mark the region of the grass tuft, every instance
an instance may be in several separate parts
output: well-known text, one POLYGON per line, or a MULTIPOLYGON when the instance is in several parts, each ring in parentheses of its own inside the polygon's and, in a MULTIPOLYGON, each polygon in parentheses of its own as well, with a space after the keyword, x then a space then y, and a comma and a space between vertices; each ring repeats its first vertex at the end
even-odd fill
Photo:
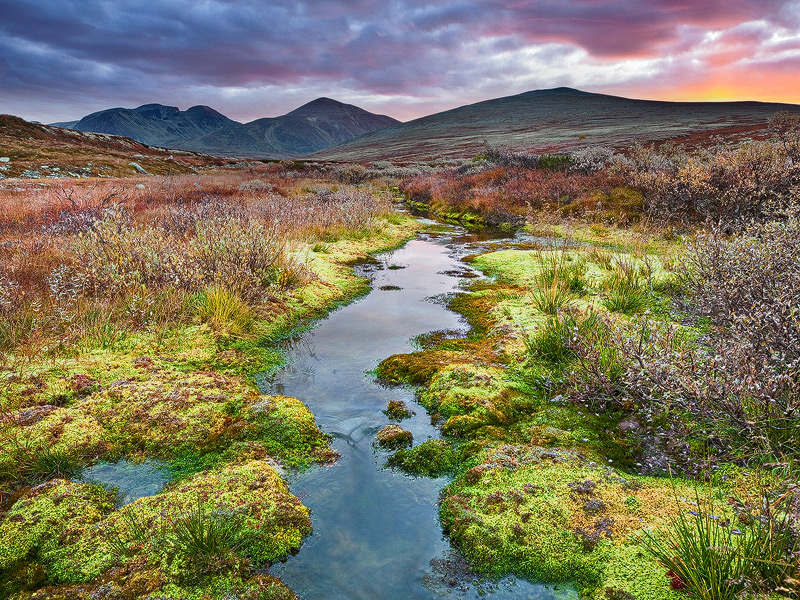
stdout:
POLYGON ((194 301, 195 311, 200 321, 207 324, 216 334, 227 337, 243 337, 252 332, 255 320, 253 312, 244 300, 235 292, 220 286, 214 286, 203 291, 195 296, 194 301))

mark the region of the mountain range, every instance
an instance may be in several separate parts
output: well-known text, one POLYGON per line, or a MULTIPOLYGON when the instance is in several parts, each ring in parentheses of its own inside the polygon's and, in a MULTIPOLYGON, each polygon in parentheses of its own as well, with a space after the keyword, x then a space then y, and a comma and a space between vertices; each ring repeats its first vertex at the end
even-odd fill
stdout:
POLYGON ((783 110, 800 113, 800 105, 753 102, 673 102, 642 100, 592 93, 564 87, 532 91, 475 103, 403 123, 384 115, 379 115, 325 97, 314 100, 282 116, 239 123, 204 105, 185 110, 153 103, 133 109, 114 108, 90 114, 79 121, 53 124, 78 130, 122 135, 150 145, 188 150, 220 156, 259 158, 289 158, 306 157, 323 160, 358 161, 390 160, 407 161, 473 156, 485 145, 553 152, 594 145, 624 146, 634 141, 648 142, 679 138, 708 140, 710 134, 743 139, 764 129, 769 116, 783 110))
POLYGON ((134 109, 118 108, 107 109, 90 114, 77 121, 56 123, 52 125, 80 131, 112 134, 127 137, 151 146, 174 148, 224 156, 286 158, 307 155, 344 142, 369 132, 400 123, 391 117, 371 113, 358 107, 327 98, 319 98, 279 117, 257 119, 246 124, 235 121, 207 106, 195 106, 183 111, 175 107, 158 104, 147 104, 134 109))

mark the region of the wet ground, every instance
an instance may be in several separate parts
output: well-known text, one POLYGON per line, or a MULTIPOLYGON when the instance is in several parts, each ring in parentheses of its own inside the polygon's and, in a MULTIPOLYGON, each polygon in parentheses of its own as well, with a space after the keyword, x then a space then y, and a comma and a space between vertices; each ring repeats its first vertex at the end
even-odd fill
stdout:
POLYGON ((383 468, 387 455, 373 446, 376 432, 390 421, 383 412, 390 400, 402 400, 414 408, 416 415, 401 424, 413 433, 415 444, 439 435, 422 407, 415 404, 413 389, 382 387, 370 373, 384 357, 414 349, 410 340, 417 335, 436 330, 466 331, 466 324, 436 299, 458 291, 460 281, 475 274, 457 258, 497 242, 497 236, 471 236, 458 227, 425 235, 363 267, 364 274, 372 279, 373 291, 364 298, 333 313, 314 328, 291 341, 287 349, 289 365, 261 382, 262 392, 299 397, 314 413, 322 430, 334 435, 334 447, 342 456, 334 466, 318 467, 290 476, 291 489, 311 509, 315 533, 305 541, 298 555, 271 569, 305 600, 410 599, 454 598, 543 599, 576 597, 569 589, 540 585, 510 578, 497 582, 479 581, 451 548, 438 523, 437 499, 446 479, 414 478, 383 468))

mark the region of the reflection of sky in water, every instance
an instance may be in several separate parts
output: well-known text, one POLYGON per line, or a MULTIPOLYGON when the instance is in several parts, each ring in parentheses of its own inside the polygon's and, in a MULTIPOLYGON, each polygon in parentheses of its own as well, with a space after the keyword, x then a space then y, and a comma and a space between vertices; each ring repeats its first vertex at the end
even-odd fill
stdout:
MULTIPOLYGON (((413 478, 382 468, 387 454, 375 450, 372 444, 376 432, 390 421, 382 412, 389 400, 402 400, 414 405, 414 391, 400 387, 382 388, 368 373, 390 354, 413 351, 412 336, 435 330, 466 329, 460 317, 430 299, 456 291, 459 279, 451 274, 466 268, 451 255, 458 248, 444 246, 453 239, 422 239, 409 242, 406 247, 381 257, 383 264, 364 267, 374 287, 369 295, 335 312, 314 328, 287 344, 289 365, 261 382, 262 391, 299 397, 315 413, 320 428, 334 436, 334 448, 343 455, 334 467, 317 467, 291 477, 291 488, 312 511, 314 534, 306 540, 298 555, 271 569, 305 600, 463 598, 548 599, 565 597, 564 591, 511 579, 477 589, 472 585, 451 587, 448 577, 432 568, 431 560, 448 556, 451 549, 439 525, 437 501, 444 479, 413 478), (383 291, 378 288, 389 285, 401 288, 383 291), (389 264, 406 268, 389 270, 389 264)), ((415 444, 439 435, 422 407, 414 407, 417 414, 401 424, 413 433, 415 444)))
POLYGON ((84 470, 81 475, 81 481, 99 484, 109 489, 114 488, 118 490, 117 506, 123 506, 129 504, 142 497, 154 495, 159 492, 170 479, 170 472, 163 464, 157 461, 147 461, 136 463, 126 460, 121 460, 115 463, 101 462, 84 470))

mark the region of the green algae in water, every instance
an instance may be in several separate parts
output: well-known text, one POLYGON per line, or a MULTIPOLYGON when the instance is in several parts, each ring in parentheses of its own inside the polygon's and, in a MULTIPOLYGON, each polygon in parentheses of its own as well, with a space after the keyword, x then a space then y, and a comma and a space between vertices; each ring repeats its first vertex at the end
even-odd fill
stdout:
POLYGON ((169 467, 160 461, 148 460, 138 463, 123 459, 115 463, 101 462, 82 471, 80 481, 93 483, 112 490, 116 490, 117 496, 116 504, 118 508, 132 503, 140 498, 157 494, 173 478, 169 467))

